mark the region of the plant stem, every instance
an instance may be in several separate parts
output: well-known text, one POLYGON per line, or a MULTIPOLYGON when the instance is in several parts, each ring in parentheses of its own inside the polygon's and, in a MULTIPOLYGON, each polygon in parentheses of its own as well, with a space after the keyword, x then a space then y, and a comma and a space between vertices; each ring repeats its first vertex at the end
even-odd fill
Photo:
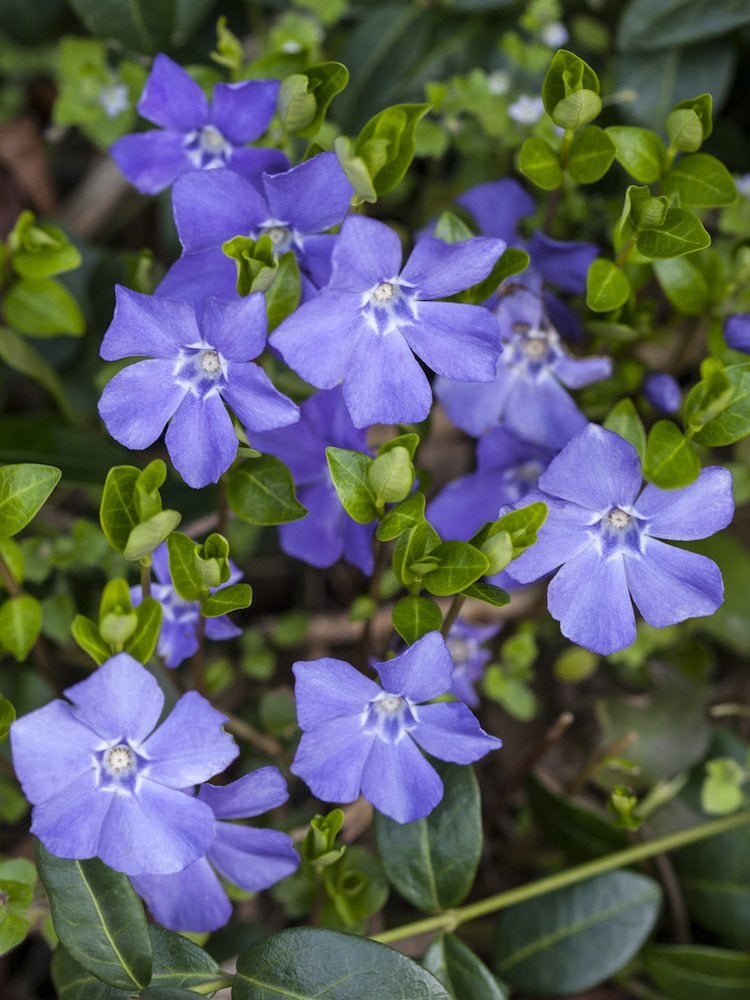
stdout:
POLYGON ((149 558, 148 564, 141 560, 140 567, 140 581, 143 599, 150 597, 151 593, 151 562, 149 558))
POLYGON ((750 810, 744 810, 731 816, 699 824, 646 843, 636 845, 527 884, 462 907, 457 908, 374 935, 373 939, 382 943, 389 943, 429 932, 442 931, 451 932, 464 923, 585 880, 606 872, 618 869, 740 827, 750 823, 750 810))
POLYGON ((446 639, 450 630, 456 620, 466 599, 464 595, 460 594, 456 594, 453 598, 441 628, 441 633, 446 639))

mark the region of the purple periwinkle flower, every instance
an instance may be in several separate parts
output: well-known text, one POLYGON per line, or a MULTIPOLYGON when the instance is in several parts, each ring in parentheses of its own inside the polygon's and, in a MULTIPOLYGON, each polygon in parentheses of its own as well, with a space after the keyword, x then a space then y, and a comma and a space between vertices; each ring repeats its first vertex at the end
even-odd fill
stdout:
POLYGON ((432 301, 453 294, 484 279, 506 246, 502 240, 477 238, 449 245, 431 236, 421 237, 402 269, 402 248, 397 234, 382 222, 356 215, 344 221, 332 253, 332 275, 327 287, 283 321, 272 335, 269 342, 301 377, 319 388, 330 389, 342 382, 344 398, 356 428, 373 424, 420 421, 427 416, 433 399, 429 382, 417 360, 417 356, 439 375, 471 381, 491 381, 501 346, 492 315, 482 306, 432 301))
POLYGON ((727 317, 724 327, 724 333, 727 345, 732 349, 746 353, 750 353, 750 313, 738 313, 727 317))
POLYGON ((226 719, 194 690, 181 696, 167 718, 157 727, 165 699, 154 677, 127 653, 120 653, 101 665, 92 675, 64 691, 67 701, 59 699, 14 721, 10 735, 15 770, 27 799, 33 804, 31 830, 52 854, 65 858, 85 859, 97 856, 112 868, 130 875, 174 873, 202 857, 213 841, 215 820, 210 805, 193 796, 191 788, 221 771, 237 756, 238 750, 231 736, 221 728, 226 719))
POLYGON ((345 404, 341 388, 321 390, 300 405, 300 421, 291 427, 253 435, 251 444, 260 450, 274 455, 286 463, 293 475, 299 501, 308 509, 308 514, 299 520, 278 526, 281 548, 288 554, 316 567, 328 567, 343 557, 367 574, 372 572, 374 563, 372 541, 375 524, 363 525, 352 520, 344 510, 330 476, 325 450, 329 446, 364 452, 368 451, 365 430, 354 427, 345 404))
MULTIPOLYGON (((176 668, 199 649, 198 628, 201 619, 199 602, 186 600, 179 595, 172 582, 169 568, 168 551, 166 541, 153 552, 152 565, 157 582, 151 585, 151 594, 162 606, 163 617, 156 650, 163 659, 165 667, 176 668)), ((242 630, 233 624, 227 615, 204 619, 204 632, 206 637, 213 640, 224 640, 239 636, 242 630)), ((241 580, 243 574, 230 562, 230 576, 224 584, 212 589, 213 593, 241 580)), ((142 589, 138 585, 130 590, 132 603, 136 607, 142 600, 142 589)))
POLYGON ((226 167, 252 178, 258 178, 263 171, 285 169, 287 160, 278 150, 246 148, 246 143, 258 139, 267 129, 274 113, 280 84, 278 80, 254 80, 215 85, 210 103, 201 88, 184 69, 161 52, 156 57, 137 107, 140 115, 161 128, 125 135, 112 145, 110 152, 126 178, 143 193, 155 194, 166 188, 183 172, 226 167))
POLYGON ((636 449, 619 435, 591 424, 572 439, 540 477, 538 498, 547 504, 550 512, 538 535, 538 541, 510 565, 509 571, 518 582, 529 583, 557 570, 548 588, 548 608, 567 638, 603 656, 624 648, 635 640, 636 626, 632 601, 649 624, 661 628, 690 618, 711 615, 723 601, 723 582, 717 565, 707 557, 667 544, 660 539, 688 541, 707 537, 729 524, 734 511, 730 471, 719 467, 704 468, 696 481, 681 489, 665 490, 650 484, 642 488, 641 463, 636 449))
POLYGON ((268 234, 279 255, 291 250, 297 257, 305 298, 313 294, 330 278, 330 258, 336 236, 324 232, 342 221, 348 210, 353 190, 334 153, 321 153, 287 171, 262 175, 258 188, 229 170, 216 170, 207 175, 188 174, 178 179, 173 190, 173 204, 176 227, 183 247, 183 255, 170 269, 157 289, 157 294, 196 301, 208 295, 236 299, 236 263, 222 251, 222 244, 237 235, 259 238, 268 234))
POLYGON ((520 280, 503 288, 496 311, 504 350, 498 359, 494 381, 480 385, 440 378, 435 383, 436 394, 453 423, 470 434, 477 437, 501 424, 520 438, 551 449, 561 448, 588 423, 565 387, 579 388, 611 375, 611 359, 604 357, 577 358, 570 354, 548 317, 539 294, 520 280))
POLYGON ((225 786, 202 785, 196 799, 210 807, 216 819, 215 836, 205 855, 178 873, 166 875, 139 875, 132 878, 133 885, 146 902, 153 916, 160 924, 175 931, 208 932, 222 927, 231 917, 232 905, 216 873, 244 890, 256 892, 269 887, 293 872, 299 864, 299 857, 288 834, 271 829, 256 828, 227 821, 255 817, 284 803, 288 797, 286 782, 278 770, 270 766, 255 771, 225 786))
POLYGON ((295 404, 277 391, 264 371, 250 360, 263 353, 267 329, 264 297, 256 292, 234 303, 209 298, 200 310, 191 303, 140 294, 118 286, 114 317, 102 343, 101 356, 108 360, 137 356, 146 358, 119 371, 104 388, 98 410, 111 436, 130 449, 143 449, 154 443, 169 422, 165 442, 172 462, 187 484, 197 489, 217 480, 235 459, 238 442, 227 404, 243 426, 254 432, 294 423, 300 414, 295 404))
POLYGON ((682 390, 674 377, 665 372, 652 372, 647 375, 643 384, 643 393, 647 400, 658 410, 664 413, 675 413, 679 410, 682 403, 682 390))
POLYGON ((381 812, 402 824, 427 816, 443 797, 443 784, 434 769, 423 756, 419 748, 439 759, 467 765, 502 745, 500 740, 485 733, 472 713, 462 702, 422 704, 451 690, 453 662, 441 634, 432 631, 390 661, 374 663, 383 687, 367 678, 348 663, 332 658, 297 662, 294 667, 298 721, 303 733, 291 770, 304 780, 316 796, 328 802, 352 802, 361 794, 381 812))
POLYGON ((482 678, 486 666, 492 656, 491 651, 485 648, 483 644, 496 636, 501 628, 501 623, 483 626, 473 624, 459 617, 451 627, 446 638, 446 644, 454 664, 450 693, 469 706, 476 707, 481 703, 475 689, 476 683, 482 678))

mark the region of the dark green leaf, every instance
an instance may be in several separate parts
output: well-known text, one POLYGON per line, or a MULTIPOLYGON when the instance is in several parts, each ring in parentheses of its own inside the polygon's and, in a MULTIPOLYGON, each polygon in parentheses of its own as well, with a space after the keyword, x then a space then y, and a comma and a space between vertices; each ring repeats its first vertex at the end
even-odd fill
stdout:
POLYGON ((451 934, 435 937, 423 959, 423 964, 450 992, 458 1000, 507 1000, 508 994, 486 966, 460 939, 451 934))
POLYGON ((471 768, 437 761, 431 761, 443 780, 445 791, 442 801, 427 817, 407 824, 400 824, 379 813, 375 813, 374 830, 378 852, 391 884, 406 899, 421 911, 434 912, 460 904, 469 892, 473 884, 482 849, 481 803, 478 784, 471 768))
POLYGON ((177 0, 111 0, 104 6, 97 0, 70 0, 71 5, 91 33, 98 37, 115 39, 122 45, 137 52, 152 54, 168 46, 171 35, 176 26, 177 0))
POLYGON ((123 552, 128 543, 131 532, 139 523, 139 519, 135 496, 135 487, 141 472, 134 466, 116 466, 109 471, 105 480, 100 508, 100 521, 104 535, 111 546, 119 552, 123 552))
POLYGON ((704 153, 695 153, 679 159, 663 178, 663 191, 668 195, 675 193, 680 195, 681 204, 685 206, 712 207, 724 206, 733 203, 737 197, 736 187, 732 176, 722 162, 715 157, 704 153))
POLYGON ((26 593, 9 598, 0 605, 0 648, 5 649, 19 662, 25 661, 39 636, 42 625, 42 609, 38 599, 26 593))
POLYGON ((278 268, 270 288, 266 293, 266 306, 268 322, 268 332, 270 333, 286 318, 294 312, 300 302, 301 290, 299 268, 294 252, 290 251, 279 256, 278 268))
POLYGON ((750 10, 742 0, 717 0, 709 4, 702 0, 631 0, 626 8, 618 29, 618 45, 623 49, 633 49, 648 51, 701 42, 726 34, 750 22, 750 10))
POLYGON ((169 573, 177 593, 186 601, 198 601, 202 599, 209 588, 204 585, 198 562, 198 546, 194 541, 184 534, 179 532, 172 532, 167 541, 169 557, 169 573))
POLYGON ((443 619, 441 610, 433 601, 427 598, 407 596, 396 602, 392 610, 392 617, 393 627, 404 640, 410 645, 430 631, 440 630, 443 619))
POLYGON ((649 432, 643 468, 644 476, 647 480, 664 489, 673 489, 689 485, 698 477, 701 467, 700 460, 689 440, 684 436, 676 425, 670 420, 659 420, 649 432))
POLYGON ((731 444, 750 434, 750 365, 742 364, 727 367, 703 380, 690 390, 685 401, 685 424, 695 431, 694 438, 697 443, 714 447, 731 444))
POLYGON ((643 230, 638 236, 636 243, 637 250, 646 257, 655 259, 676 257, 702 249, 710 245, 711 239, 700 220, 694 213, 678 208, 668 208, 661 223, 643 230))
POLYGON ((456 541, 449 541, 441 543, 429 552, 429 556, 437 561, 438 567, 424 576, 423 585, 434 596, 449 596, 459 593, 489 571, 490 561, 484 553, 468 542, 456 541))
POLYGON ((0 538, 8 538, 18 533, 29 523, 44 504, 60 479, 60 470, 52 466, 29 463, 11 464, 0 467, 0 538))
POLYGON ((649 976, 671 1000, 745 1000, 750 994, 750 956, 745 952, 735 952, 707 946, 685 945, 651 945, 644 950, 643 956, 645 968, 649 976))
POLYGON ((465 588, 462 594, 468 598, 481 601, 495 607, 503 607, 510 603, 511 598, 509 593, 500 587, 484 582, 478 581, 465 588))
POLYGON ((548 788, 539 777, 533 776, 528 785, 529 804, 540 829, 551 841, 565 850, 575 862, 584 861, 603 856, 628 846, 628 837, 602 812, 598 812, 548 788))
POLYGON ((79 305, 68 290, 59 282, 52 278, 19 279, 13 284, 5 297, 3 305, 5 319, 10 326, 21 332, 38 337, 66 334, 80 336, 85 331, 85 321, 79 305))
POLYGON ((426 563, 432 551, 440 542, 440 537, 433 527, 426 521, 421 521, 399 536, 394 548, 392 563, 394 572, 400 581, 407 587, 421 580, 425 572, 437 568, 437 562, 426 563))
POLYGON ((591 125, 576 130, 569 151, 566 167, 571 178, 579 184, 590 184, 598 180, 607 172, 615 157, 615 144, 605 131, 597 126, 591 125))
POLYGON ((614 143, 616 152, 616 159, 632 178, 642 184, 650 184, 658 180, 662 172, 666 151, 661 138, 652 130, 631 126, 611 126, 606 129, 606 133, 614 143))
POLYGON ((434 977, 404 955, 376 942, 339 932, 313 928, 291 928, 261 939, 252 945, 239 956, 236 976, 232 989, 232 1000, 278 1000, 281 996, 299 1000, 387 1000, 451 1000, 450 996, 434 977))
POLYGON ((526 139, 522 145, 519 156, 518 169, 537 186, 544 190, 554 190, 562 186, 563 174, 559 156, 546 140, 533 136, 526 139))
POLYGON ((233 611, 249 607, 252 602, 253 594, 252 587, 245 583, 237 583, 222 588, 203 601, 201 605, 201 614, 205 617, 211 618, 227 614, 233 611))
POLYGON ((398 537, 405 531, 424 521, 425 508, 426 502, 424 494, 420 493, 413 493, 400 504, 387 512, 378 526, 376 533, 377 538, 381 541, 389 541, 398 537))
POLYGON ((333 447, 327 447, 326 454, 330 475, 342 505, 351 518, 358 523, 365 524, 378 519, 378 511, 368 477, 368 473, 373 459, 359 452, 333 447))
POLYGON ((587 276, 586 303, 593 312, 607 312, 619 308, 626 303, 631 293, 630 283, 626 274, 613 262, 605 258, 599 258, 591 263, 587 276))
POLYGON ((631 399, 626 398, 619 401, 612 409, 603 423, 604 428, 612 431, 631 443, 636 449, 642 461, 646 451, 646 432, 642 421, 631 399))
POLYGON ((298 520, 306 515, 307 511, 296 499, 293 479, 287 467, 272 454, 250 459, 231 469, 226 478, 227 500, 232 511, 243 520, 255 525, 276 525, 298 520))
POLYGON ((501 914, 497 928, 496 967, 499 974, 518 990, 534 994, 570 994, 584 991, 606 980, 618 971, 635 955, 649 935, 659 914, 661 894, 658 884, 645 876, 628 871, 617 871, 602 875, 511 907, 501 914))
POLYGON ((147 663, 155 651, 159 636, 163 614, 161 604, 153 598, 147 596, 135 609, 137 620, 137 626, 135 632, 124 644, 124 650, 141 663, 147 663))
POLYGON ((692 919, 700 926, 728 942, 746 948, 750 947, 750 830, 746 827, 710 838, 676 852, 673 856, 681 887, 692 919))
POLYGON ((7 328, 0 327, 0 359, 16 372, 31 378, 44 388, 52 397, 67 420, 75 422, 76 418, 65 395, 65 390, 55 371, 25 339, 7 328))
POLYGON ((150 982, 152 971, 152 950, 144 909, 125 874, 113 871, 96 858, 83 861, 60 859, 50 854, 39 841, 35 841, 37 868, 49 900, 54 927, 61 943, 76 961, 109 985, 136 993, 150 982))

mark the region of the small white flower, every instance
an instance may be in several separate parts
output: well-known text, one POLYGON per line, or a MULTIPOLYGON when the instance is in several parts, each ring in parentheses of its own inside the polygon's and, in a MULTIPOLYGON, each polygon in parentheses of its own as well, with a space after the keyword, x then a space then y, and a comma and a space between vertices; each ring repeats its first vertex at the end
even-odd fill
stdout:
POLYGON ((501 95, 507 93, 510 87, 511 81, 510 75, 507 71, 501 70, 495 70, 488 77, 488 89, 491 94, 496 95, 501 95))
POLYGON ((743 197, 750 198, 750 173, 747 173, 740 176, 735 176, 735 182, 738 193, 743 197))
POLYGON ((557 49, 565 45, 569 38, 569 34, 565 26, 560 22, 552 22, 543 27, 541 33, 541 38, 544 44, 553 49, 557 49))
POLYGON ((113 84, 103 88, 99 94, 98 101, 108 118, 113 118, 129 107, 128 88, 123 84, 113 84))
POLYGON ((521 95, 516 101, 509 105, 508 112, 511 118, 518 123, 524 125, 531 125, 536 123, 541 117, 544 111, 544 105, 541 97, 532 97, 529 95, 521 95))

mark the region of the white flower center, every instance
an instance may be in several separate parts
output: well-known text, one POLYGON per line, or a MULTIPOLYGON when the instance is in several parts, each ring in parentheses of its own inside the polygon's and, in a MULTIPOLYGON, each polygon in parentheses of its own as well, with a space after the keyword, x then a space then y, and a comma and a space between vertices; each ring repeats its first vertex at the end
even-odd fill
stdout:
POLYGON ((450 654, 456 665, 463 663, 471 656, 471 649, 469 644, 465 639, 459 638, 448 638, 446 645, 450 654))
POLYGON ((375 702, 375 707, 378 712, 385 715, 394 715, 400 711, 406 703, 403 697, 389 694, 375 702))
POLYGON ((546 356, 549 349, 549 345, 547 339, 543 337, 530 337, 524 339, 522 343, 522 349, 524 354, 531 360, 540 360, 546 356))
POLYGON ((215 126, 209 125, 201 129, 200 136, 200 147, 206 152, 212 154, 219 154, 223 153, 226 145, 226 140, 218 129, 215 126))
POLYGON ((383 282, 376 287, 372 293, 372 297, 377 303, 385 305, 389 304, 394 299, 395 291, 393 284, 389 282, 383 282))
POLYGON ((221 361, 218 352, 214 350, 207 350, 201 353, 199 362, 201 370, 209 375, 215 375, 221 371, 221 361))
POLYGON ((136 755, 132 748, 125 744, 119 744, 105 751, 102 763, 108 774, 114 778, 122 778, 134 772, 137 766, 137 760, 136 755))
POLYGON ((632 519, 631 515, 627 513, 619 508, 614 508, 606 515, 606 519, 609 525, 614 529, 621 530, 625 528, 630 524, 632 519))

